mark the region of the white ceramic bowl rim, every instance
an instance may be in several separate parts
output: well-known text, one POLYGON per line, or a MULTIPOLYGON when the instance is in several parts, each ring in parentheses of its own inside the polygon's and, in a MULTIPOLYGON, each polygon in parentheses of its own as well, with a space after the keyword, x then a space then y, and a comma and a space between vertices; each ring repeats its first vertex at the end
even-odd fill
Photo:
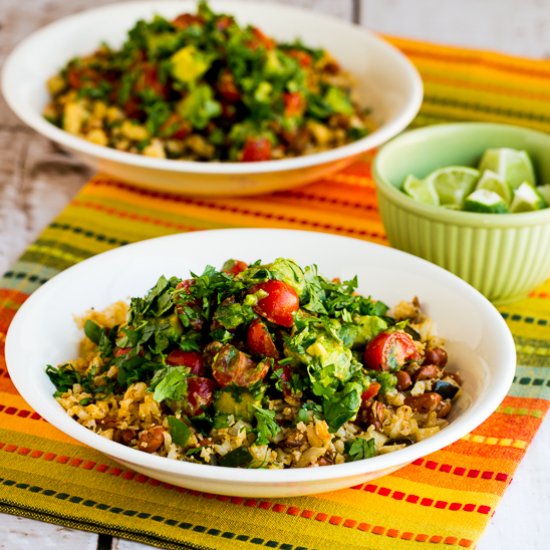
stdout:
POLYGON ((232 239, 242 239, 245 243, 252 234, 270 239, 282 236, 291 239, 324 239, 326 245, 336 247, 345 240, 357 241, 346 237, 302 231, 269 229, 228 229, 203 231, 157 238, 128 245, 93 257, 69 268, 34 292, 22 306, 10 326, 6 343, 6 356, 9 372, 17 388, 30 405, 49 422, 69 435, 93 448, 124 462, 176 475, 245 485, 282 484, 294 484, 350 477, 355 475, 398 467, 449 445, 475 428, 493 412, 505 396, 511 384, 515 369, 515 349, 513 339, 506 324, 496 309, 475 289, 454 275, 431 263, 406 253, 371 243, 357 240, 363 246, 366 257, 371 249, 374 253, 381 249, 390 257, 410 265, 413 261, 428 274, 445 281, 460 292, 467 295, 478 308, 482 309, 494 334, 498 334, 500 345, 498 356, 502 362, 502 375, 492 380, 485 400, 476 402, 466 413, 458 417, 442 431, 418 443, 392 453, 354 462, 315 468, 303 468, 279 470, 259 469, 242 469, 198 464, 170 459, 145 453, 114 442, 89 430, 70 418, 52 397, 45 407, 43 397, 27 390, 26 375, 22 368, 14 369, 18 350, 14 348, 15 333, 21 334, 24 328, 22 321, 27 312, 32 311, 33 304, 49 291, 51 285, 64 284, 97 265, 131 251, 137 254, 162 241, 180 245, 188 239, 211 235, 222 243, 232 239))
MULTIPOLYGON (((301 8, 277 5, 276 9, 287 14, 289 20, 296 16, 307 17, 312 25, 322 21, 330 21, 332 25, 340 25, 345 32, 365 33, 396 59, 404 76, 409 82, 411 93, 410 99, 398 115, 365 137, 346 145, 322 152, 286 159, 249 163, 201 162, 167 159, 156 159, 97 145, 63 131, 45 120, 40 113, 28 108, 20 99, 14 87, 13 79, 14 67, 24 51, 33 49, 35 43, 40 41, 43 35, 58 31, 62 32, 63 27, 83 20, 90 14, 101 14, 106 18, 122 8, 130 9, 134 7, 151 5, 151 1, 118 3, 93 9, 64 18, 41 29, 20 43, 7 59, 2 72, 2 88, 5 99, 12 110, 27 124, 40 133, 66 147, 100 159, 152 169, 169 170, 179 173, 212 174, 254 174, 280 172, 329 163, 338 160, 357 155, 372 147, 384 142, 405 128, 418 111, 422 101, 423 89, 421 78, 416 70, 403 54, 391 45, 364 29, 358 29, 344 21, 339 21, 326 15, 310 12, 301 8)), ((160 14, 166 7, 180 4, 172 1, 160 1, 153 4, 160 14)), ((230 13, 232 5, 241 6, 246 3, 231 0, 225 9, 230 13)))
POLYGON ((394 148, 414 142, 426 134, 441 134, 440 139, 443 139, 455 131, 479 132, 485 130, 493 131, 500 130, 513 132, 519 130, 523 133, 547 139, 549 146, 548 154, 550 155, 550 136, 537 130, 500 123, 470 122, 462 122, 429 126, 406 131, 391 140, 380 148, 373 162, 373 174, 379 190, 408 209, 427 218, 450 222, 463 226, 484 226, 500 228, 519 226, 537 225, 550 222, 550 207, 533 212, 498 214, 486 214, 455 210, 450 210, 437 206, 425 204, 414 200, 389 182, 384 175, 381 165, 386 161, 385 157, 392 154, 394 148))

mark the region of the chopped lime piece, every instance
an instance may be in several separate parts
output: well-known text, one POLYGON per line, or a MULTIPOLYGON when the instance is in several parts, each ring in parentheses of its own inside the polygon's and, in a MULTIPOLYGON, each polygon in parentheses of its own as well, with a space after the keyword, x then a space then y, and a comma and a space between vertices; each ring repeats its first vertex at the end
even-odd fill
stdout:
POLYGON ((489 170, 493 171, 510 184, 516 190, 523 182, 528 182, 535 186, 536 180, 532 162, 527 152, 523 150, 519 150, 508 148, 496 148, 486 150, 480 162, 479 167, 480 171, 489 170))
POLYGON ((548 207, 549 205, 550 207, 550 184, 544 184, 546 185, 537 186, 536 189, 545 201, 548 207))
POLYGON ((477 184, 476 190, 481 189, 492 191, 500 195, 507 205, 511 203, 513 196, 513 192, 510 184, 499 175, 491 170, 485 170, 477 184))
POLYGON ((455 205, 462 208, 464 197, 471 193, 478 179, 480 174, 478 170, 470 167, 458 166, 451 166, 439 169, 428 175, 425 179, 428 185, 432 185, 435 189, 439 198, 440 204, 444 206, 455 205))
POLYGON ((533 186, 525 181, 514 192, 514 197, 510 208, 512 213, 516 213, 534 211, 544 208, 546 206, 546 202, 533 186))
POLYGON ((432 182, 425 180, 421 180, 410 174, 405 180, 403 185, 403 189, 405 193, 415 200, 422 203, 438 206, 439 204, 439 199, 432 182))
POLYGON ((466 197, 464 204, 464 210, 472 212, 487 213, 508 213, 508 206, 502 197, 496 192, 485 189, 478 189, 466 197))

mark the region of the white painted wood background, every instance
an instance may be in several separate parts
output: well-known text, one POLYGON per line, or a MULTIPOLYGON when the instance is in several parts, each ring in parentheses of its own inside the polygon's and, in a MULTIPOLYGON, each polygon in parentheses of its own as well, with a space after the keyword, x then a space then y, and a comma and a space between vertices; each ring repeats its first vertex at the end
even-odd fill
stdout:
MULTIPOLYGON (((283 3, 299 5, 362 24, 371 30, 440 43, 498 50, 513 54, 550 59, 550 0, 278 0, 283 3)), ((20 123, 0 97, 0 271, 5 271, 24 249, 64 206, 90 176, 89 170, 20 123)), ((547 419, 516 473, 514 481, 504 497, 478 547, 482 550, 503 549, 546 550, 550 545, 550 420, 547 419)), ((136 550, 150 548, 137 543, 103 537, 22 518, 0 514, 0 549, 12 550, 27 549, 87 550, 111 548, 118 550, 136 550)), ((0 66, 8 53, 19 41, 40 27, 63 16, 114 1, 105 0, 0 0, 0 66)))

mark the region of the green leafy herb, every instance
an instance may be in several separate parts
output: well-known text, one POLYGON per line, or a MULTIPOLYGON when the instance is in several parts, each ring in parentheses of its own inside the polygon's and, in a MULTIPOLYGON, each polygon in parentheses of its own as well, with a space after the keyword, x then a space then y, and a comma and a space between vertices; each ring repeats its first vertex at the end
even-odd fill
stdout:
POLYGON ((153 398, 159 403, 166 400, 179 401, 187 396, 187 379, 189 371, 189 367, 169 367, 162 370, 158 371, 151 383, 151 387, 154 391, 153 398))
POLYGON ((346 451, 349 457, 350 461, 355 461, 373 457, 376 453, 375 440, 373 439, 356 438, 350 444, 346 446, 346 451))
POLYGON ((245 447, 238 447, 238 448, 228 453, 224 456, 220 458, 218 462, 220 466, 233 467, 238 467, 247 466, 251 462, 253 458, 249 450, 245 447))
POLYGON ((347 385, 344 389, 334 394, 331 398, 327 399, 323 402, 323 412, 330 431, 335 432, 347 421, 355 417, 361 404, 361 398, 362 386, 357 383, 352 383, 347 385))
POLYGON ((256 444, 261 445, 268 444, 271 440, 274 437, 278 434, 281 428, 280 427, 275 420, 275 411, 259 408, 261 407, 254 406, 254 413, 257 423, 256 431, 257 435, 256 444))
POLYGON ((182 421, 173 416, 169 416, 167 419, 170 431, 171 436, 173 441, 183 447, 185 447, 190 436, 191 432, 190 428, 182 421))

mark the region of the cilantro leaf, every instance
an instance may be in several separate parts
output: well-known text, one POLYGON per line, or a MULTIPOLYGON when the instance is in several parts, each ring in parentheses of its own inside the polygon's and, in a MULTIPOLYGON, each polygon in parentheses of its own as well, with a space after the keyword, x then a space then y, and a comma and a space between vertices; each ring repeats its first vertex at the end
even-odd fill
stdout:
POLYGON ((376 453, 375 440, 373 439, 356 438, 349 446, 346 445, 346 450, 349 456, 350 461, 355 461, 373 457, 376 453))
POLYGON ((343 390, 337 392, 331 397, 323 401, 323 412, 330 431, 335 432, 346 422, 354 417, 357 413, 361 404, 361 394, 362 388, 361 384, 354 382, 345 386, 343 390))
POLYGON ((155 401, 160 402, 167 400, 180 401, 187 396, 187 379, 189 371, 189 367, 169 367, 157 372, 151 383, 151 387, 154 391, 153 397, 155 401))
POLYGON ((182 421, 173 416, 168 416, 167 420, 172 438, 173 441, 183 447, 185 447, 190 436, 191 432, 190 428, 182 421))
POLYGON ((218 462, 220 466, 233 467, 239 467, 248 465, 252 460, 252 455, 246 447, 238 447, 224 456, 220 458, 218 462))
POLYGON ((261 407, 254 406, 255 412, 254 412, 257 422, 257 426, 256 430, 257 434, 256 444, 262 445, 267 444, 278 434, 281 429, 275 420, 275 411, 259 408, 261 407))

